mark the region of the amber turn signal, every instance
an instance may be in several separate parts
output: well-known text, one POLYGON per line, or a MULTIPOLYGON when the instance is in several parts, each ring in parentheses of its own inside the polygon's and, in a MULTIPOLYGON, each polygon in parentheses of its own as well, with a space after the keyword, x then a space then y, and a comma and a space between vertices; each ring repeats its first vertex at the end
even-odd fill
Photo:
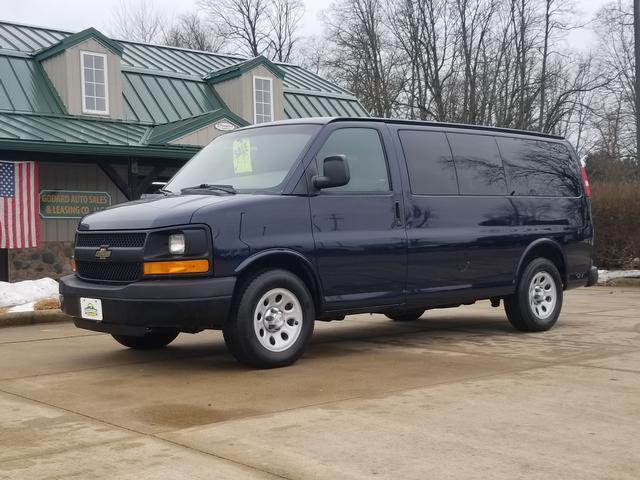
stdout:
POLYGON ((143 271, 145 275, 157 275, 178 274, 182 274, 205 273, 209 271, 209 261, 205 259, 201 259, 197 260, 166 261, 152 262, 145 262, 144 265, 143 271))
POLYGON ((71 258, 70 261, 70 266, 72 271, 75 272, 76 272, 76 262, 74 258, 71 258))

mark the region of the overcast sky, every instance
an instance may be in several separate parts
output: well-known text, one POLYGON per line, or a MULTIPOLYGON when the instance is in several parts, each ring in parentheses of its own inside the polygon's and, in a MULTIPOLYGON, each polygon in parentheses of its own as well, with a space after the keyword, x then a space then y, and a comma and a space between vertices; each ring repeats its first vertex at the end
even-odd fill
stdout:
MULTIPOLYGON (((140 0, 0 0, 0 20, 12 21, 34 25, 52 27, 72 31, 78 31, 91 26, 107 34, 111 34, 114 14, 119 7, 122 1, 135 4, 140 0)), ((302 32, 316 34, 322 33, 322 27, 318 19, 318 13, 329 6, 332 0, 303 0, 306 6, 306 12, 302 32)), ((198 0, 151 0, 158 10, 169 16, 173 16, 190 11, 196 6, 198 0)), ((593 37, 588 28, 571 34, 566 41, 574 47, 585 48, 592 44, 593 37)), ((582 12, 584 20, 591 19, 598 8, 610 0, 577 0, 578 9, 582 12)))

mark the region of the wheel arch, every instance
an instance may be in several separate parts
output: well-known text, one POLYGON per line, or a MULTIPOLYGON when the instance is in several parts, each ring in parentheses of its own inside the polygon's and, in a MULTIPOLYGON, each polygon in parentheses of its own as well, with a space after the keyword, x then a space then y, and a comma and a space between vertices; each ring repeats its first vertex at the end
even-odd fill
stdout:
POLYGON ((297 251, 289 249, 280 248, 276 249, 270 249, 255 253, 240 263, 236 268, 234 272, 239 280, 236 284, 236 292, 243 280, 255 272, 271 268, 275 268, 287 270, 296 275, 305 283, 313 299, 316 311, 316 315, 319 315, 323 307, 323 300, 321 282, 313 263, 303 254, 297 251))
POLYGON ((517 283, 519 277, 529 261, 534 258, 541 257, 546 258, 554 264, 560 273, 564 288, 566 288, 568 277, 566 256, 560 244, 552 239, 546 238, 542 238, 534 241, 527 247, 521 256, 517 267, 514 282, 517 283))

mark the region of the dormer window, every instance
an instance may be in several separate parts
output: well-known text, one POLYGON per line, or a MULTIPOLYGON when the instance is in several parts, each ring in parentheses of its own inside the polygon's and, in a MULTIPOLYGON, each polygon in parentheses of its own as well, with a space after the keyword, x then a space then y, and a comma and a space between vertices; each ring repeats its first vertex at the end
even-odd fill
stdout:
POLYGON ((82 95, 82 113, 107 115, 109 114, 108 101, 107 69, 107 56, 104 54, 81 51, 81 73, 82 95))
POLYGON ((263 77, 253 76, 254 88, 254 124, 269 122, 273 121, 273 94, 272 79, 263 77))

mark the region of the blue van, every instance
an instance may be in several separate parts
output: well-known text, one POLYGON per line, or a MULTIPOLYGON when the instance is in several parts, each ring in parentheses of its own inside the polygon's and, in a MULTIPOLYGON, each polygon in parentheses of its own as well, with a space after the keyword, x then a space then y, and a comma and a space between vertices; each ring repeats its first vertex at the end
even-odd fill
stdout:
POLYGON ((339 320, 352 313, 378 312, 396 321, 418 320, 427 309, 457 306, 488 298, 494 307, 503 302, 509 322, 520 331, 542 331, 551 328, 559 317, 565 289, 593 285, 598 279, 592 259, 593 232, 588 181, 571 145, 564 138, 505 129, 400 120, 345 118, 315 118, 271 123, 239 129, 220 136, 190 160, 154 198, 130 202, 84 217, 78 227, 74 252, 75 274, 61 279, 62 308, 80 328, 110 333, 121 345, 142 350, 167 346, 181 332, 195 333, 207 329, 222 329, 228 349, 239 361, 260 369, 291 364, 302 354, 311 337, 315 320, 339 320))

